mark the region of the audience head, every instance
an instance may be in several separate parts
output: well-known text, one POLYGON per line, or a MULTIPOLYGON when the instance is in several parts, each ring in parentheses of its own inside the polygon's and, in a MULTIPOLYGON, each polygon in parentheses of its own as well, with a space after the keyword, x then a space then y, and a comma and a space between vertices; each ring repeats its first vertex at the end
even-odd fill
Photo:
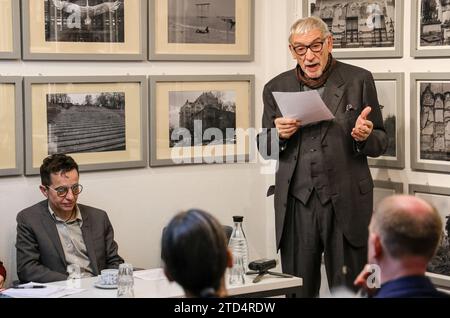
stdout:
POLYGON ((386 198, 380 202, 373 214, 369 229, 369 263, 373 263, 378 264, 386 260, 399 263, 419 265, 421 271, 425 272, 426 266, 429 261, 433 256, 441 239, 442 229, 442 222, 439 214, 436 209, 429 203, 417 197, 406 195, 395 195, 386 198))
POLYGON ((50 206, 55 213, 60 214, 64 214, 71 213, 74 209, 79 194, 82 190, 82 187, 79 183, 79 169, 77 164, 72 157, 62 154, 54 154, 44 159, 40 169, 41 182, 40 189, 44 196, 48 198, 50 206))
POLYGON ((289 39, 289 47, 293 57, 300 66, 306 76, 310 78, 319 78, 323 73, 327 65, 333 46, 333 39, 326 23, 319 18, 314 16, 311 17, 303 18, 296 21, 291 27, 289 39))
POLYGON ((227 247, 227 242, 224 230, 219 222, 209 213, 199 210, 192 209, 178 214, 173 218, 163 232, 161 251, 165 273, 169 280, 175 281, 183 287, 187 296, 196 297, 207 297, 226 296, 224 278, 225 270, 232 265, 231 255, 227 247))

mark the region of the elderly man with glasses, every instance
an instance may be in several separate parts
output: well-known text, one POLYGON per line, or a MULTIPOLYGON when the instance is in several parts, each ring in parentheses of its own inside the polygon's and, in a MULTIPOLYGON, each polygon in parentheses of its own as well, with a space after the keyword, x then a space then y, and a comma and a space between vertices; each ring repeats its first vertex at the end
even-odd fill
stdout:
POLYGON ((289 41, 289 49, 297 64, 295 68, 279 75, 268 82, 263 90, 264 111, 262 121, 263 132, 258 136, 258 147, 264 158, 279 160, 274 185, 268 189, 268 195, 274 194, 276 237, 277 249, 281 250, 282 271, 304 278, 301 297, 317 297, 319 292, 321 276, 320 272, 322 253, 330 287, 345 286, 351 287, 354 279, 364 266, 367 246, 368 229, 373 203, 373 182, 367 162, 367 156, 376 157, 385 153, 388 143, 373 77, 369 71, 336 61, 331 54, 333 47, 333 39, 326 24, 316 16, 297 20, 292 26, 289 41), (335 117, 333 120, 303 125, 301 119, 283 118, 272 92, 294 92, 316 90, 335 117))
POLYGON ((41 183, 40 190, 47 199, 20 212, 17 216, 17 238, 16 242, 17 256, 17 271, 19 279, 23 282, 31 281, 44 283, 54 281, 66 280, 68 276, 68 268, 80 269, 81 278, 99 275, 101 270, 108 268, 118 268, 119 264, 123 263, 123 259, 118 255, 118 246, 114 239, 113 229, 106 212, 95 208, 77 203, 77 199, 83 188, 79 181, 79 171, 77 163, 69 156, 61 154, 55 154, 44 159, 43 163, 40 168, 41 183))

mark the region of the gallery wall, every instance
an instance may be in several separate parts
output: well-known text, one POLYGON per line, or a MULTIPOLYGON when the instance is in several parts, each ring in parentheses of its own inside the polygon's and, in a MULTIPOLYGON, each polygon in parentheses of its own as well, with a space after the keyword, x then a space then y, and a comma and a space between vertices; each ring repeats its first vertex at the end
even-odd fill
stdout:
MULTIPOLYGON (((107 210, 114 228, 116 239, 119 245, 119 252, 126 260, 139 267, 150 268, 160 266, 160 235, 162 229, 177 211, 194 207, 211 211, 222 223, 232 225, 232 215, 244 215, 244 229, 248 237, 251 260, 276 254, 270 244, 273 239, 273 213, 271 202, 265 198, 266 187, 272 179, 261 173, 261 164, 256 161, 251 163, 224 164, 146 168, 81 173, 80 183, 85 187, 78 202, 107 210)), ((45 61, 0 60, 0 76, 102 76, 125 75, 222 75, 255 74, 255 103, 254 118, 256 125, 260 125, 262 110, 261 93, 264 84, 269 78, 287 68, 286 35, 294 13, 294 1, 278 2, 267 0, 257 0, 255 8, 255 59, 250 62, 155 62, 45 61)), ((15 177, 0 177, 0 257, 9 272, 8 285, 16 278, 15 244, 16 226, 15 217, 19 211, 43 199, 38 189, 40 180, 38 176, 19 176, 15 177)))

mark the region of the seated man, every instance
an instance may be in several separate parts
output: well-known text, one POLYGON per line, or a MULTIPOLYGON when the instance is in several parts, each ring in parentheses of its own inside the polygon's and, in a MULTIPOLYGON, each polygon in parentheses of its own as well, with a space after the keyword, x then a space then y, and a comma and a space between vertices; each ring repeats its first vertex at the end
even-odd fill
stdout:
MULTIPOLYGON (((382 284, 375 297, 380 298, 435 297, 447 297, 449 296, 439 292, 425 275, 428 263, 433 256, 440 241, 443 228, 441 218, 435 208, 424 200, 413 196, 401 195, 395 195, 386 198, 380 202, 373 214, 369 228, 368 251, 368 261, 370 265, 376 264, 379 268, 372 273, 365 270, 355 279, 355 285, 367 287, 367 279, 372 282, 373 277, 382 284)), ((372 294, 377 291, 371 290, 372 294)))
POLYGON ((77 163, 69 156, 61 154, 55 154, 44 159, 43 163, 40 168, 41 183, 40 190, 47 199, 20 212, 17 216, 17 238, 16 242, 17 256, 17 271, 19 279, 23 282, 33 281, 41 283, 64 280, 68 278, 67 266, 74 264, 80 266, 82 277, 97 276, 103 268, 116 268, 124 261, 118 254, 118 246, 114 239, 113 229, 106 212, 89 206, 77 204, 77 199, 83 188, 79 181, 79 172, 77 163))
POLYGON ((0 291, 3 287, 4 283, 6 279, 6 269, 4 267, 2 262, 0 260, 0 291))
POLYGON ((225 269, 232 266, 232 256, 228 249, 226 236, 222 226, 211 214, 198 210, 188 210, 190 211, 180 213, 175 216, 163 232, 161 251, 165 274, 170 281, 176 281, 184 290, 187 297, 223 297, 227 295, 225 287, 225 269))

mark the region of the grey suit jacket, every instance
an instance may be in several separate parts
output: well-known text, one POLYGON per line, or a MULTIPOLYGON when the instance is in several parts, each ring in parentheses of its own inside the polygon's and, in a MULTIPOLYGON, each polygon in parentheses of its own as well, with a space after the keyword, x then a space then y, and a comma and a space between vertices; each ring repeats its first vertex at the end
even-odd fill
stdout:
MULTIPOLYGON (((17 216, 17 238, 16 242, 17 256, 17 270, 19 279, 24 282, 32 281, 45 283, 46 282, 65 280, 68 275, 66 271, 67 266, 63 249, 55 223, 48 209, 48 201, 44 200, 20 212, 17 216)), ((124 261, 118 254, 118 246, 114 239, 113 229, 106 212, 89 206, 78 204, 83 221, 81 229, 88 255, 95 273, 97 276, 103 268, 116 268, 124 261)))
MULTIPOLYGON (((348 241, 355 246, 363 246, 367 244, 368 228, 373 207, 373 182, 367 162, 367 156, 376 157, 384 153, 388 144, 388 140, 384 127, 373 78, 370 72, 361 68, 338 62, 326 83, 323 100, 335 116, 333 121, 320 123, 321 127, 321 142, 323 158, 329 182, 332 202, 338 223, 348 241), (351 132, 360 113, 368 105, 372 106, 372 110, 368 117, 374 124, 373 132, 364 143, 356 143, 352 137, 351 132)), ((266 84, 263 92, 264 108, 262 122, 263 132, 258 135, 258 148, 262 156, 268 159, 278 159, 278 167, 275 180, 275 189, 269 189, 268 194, 273 191, 275 195, 275 215, 277 247, 279 248, 285 218, 290 181, 293 176, 299 154, 301 127, 288 141, 276 141, 280 146, 277 152, 270 147, 271 139, 270 129, 275 128, 274 120, 282 115, 271 92, 277 91, 292 92, 301 90, 294 69, 279 75, 266 84)))

